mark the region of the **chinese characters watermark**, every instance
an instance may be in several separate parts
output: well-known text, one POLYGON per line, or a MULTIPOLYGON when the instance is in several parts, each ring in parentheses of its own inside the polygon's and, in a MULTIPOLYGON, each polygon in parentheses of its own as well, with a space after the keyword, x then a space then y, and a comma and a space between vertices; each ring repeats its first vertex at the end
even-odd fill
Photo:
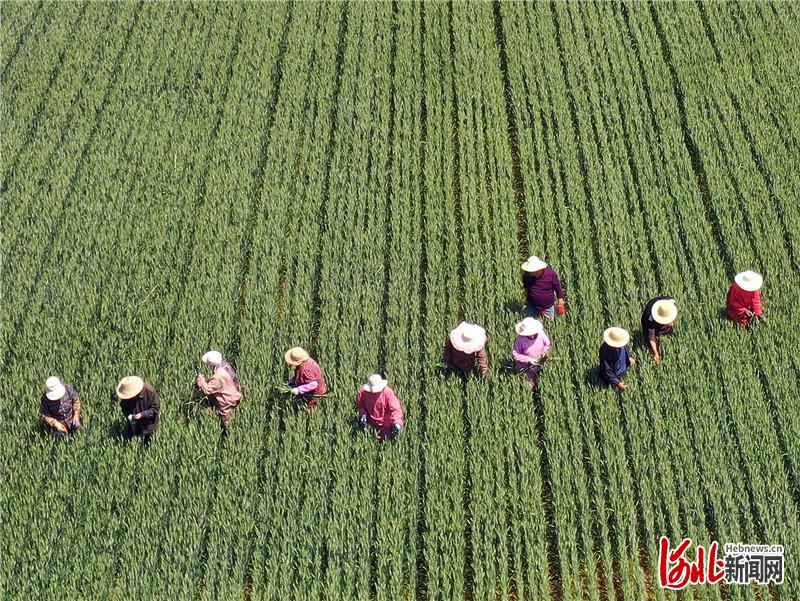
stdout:
POLYGON ((693 560, 685 556, 692 545, 692 539, 684 538, 681 543, 673 548, 668 537, 662 536, 659 541, 659 552, 658 575, 660 587, 672 590, 681 590, 690 585, 717 584, 721 582, 744 585, 752 583, 765 585, 769 583, 782 584, 784 577, 784 549, 782 545, 747 545, 740 543, 727 543, 723 549, 725 555, 719 558, 719 544, 713 541, 707 548, 697 544, 693 560))

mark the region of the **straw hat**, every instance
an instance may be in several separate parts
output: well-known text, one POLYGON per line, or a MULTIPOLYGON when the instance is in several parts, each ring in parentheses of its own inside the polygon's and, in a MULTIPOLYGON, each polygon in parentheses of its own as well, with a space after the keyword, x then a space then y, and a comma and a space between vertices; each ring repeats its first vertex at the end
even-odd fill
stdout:
POLYGON ((533 272, 538 271, 547 267, 547 263, 542 260, 537 256, 532 256, 521 265, 522 270, 529 272, 533 272))
POLYGON ((678 311, 674 300, 660 300, 653 304, 651 315, 655 322, 662 325, 666 325, 675 321, 678 311))
POLYGON ((66 390, 59 378, 55 376, 50 376, 45 382, 47 390, 46 395, 47 398, 54 401, 62 398, 65 394, 66 390))
POLYGON ((222 355, 219 351, 211 350, 203 355, 201 359, 202 362, 212 367, 216 367, 220 365, 223 359, 222 355))
POLYGON ((753 271, 747 270, 736 275, 735 280, 736 284, 745 291, 753 292, 759 290, 763 283, 763 279, 761 275, 753 271))
POLYGON ((285 352, 284 357, 285 361, 290 365, 296 366, 301 364, 308 360, 310 357, 309 353, 301 347, 294 347, 285 352))
POLYGON ((625 329, 617 327, 609 327, 603 333, 603 337, 604 341, 608 346, 616 348, 621 348, 627 345, 630 339, 630 334, 625 329))
POLYGON ((384 379, 380 374, 372 374, 368 379, 367 383, 363 386, 365 391, 376 393, 380 392, 386 388, 388 384, 388 380, 384 379))
POLYGON ((144 387, 144 383, 143 379, 137 376, 129 376, 121 379, 116 388, 116 393, 119 399, 126 400, 134 397, 140 393, 144 387))
POLYGON ((534 336, 540 334, 544 329, 543 325, 538 319, 527 317, 515 325, 515 330, 519 335, 526 336, 534 336))
POLYGON ((469 354, 474 353, 483 348, 486 342, 486 334, 485 329, 478 325, 465 322, 461 322, 457 327, 450 332, 449 339, 453 347, 457 350, 469 354))

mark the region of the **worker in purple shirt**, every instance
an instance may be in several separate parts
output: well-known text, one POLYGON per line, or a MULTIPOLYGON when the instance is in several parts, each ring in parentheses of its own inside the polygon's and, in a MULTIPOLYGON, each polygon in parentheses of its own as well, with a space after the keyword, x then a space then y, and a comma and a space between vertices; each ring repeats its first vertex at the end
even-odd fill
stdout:
POLYGON ((521 265, 523 273, 522 279, 525 290, 528 308, 526 313, 528 317, 536 317, 544 315, 553 320, 556 312, 561 316, 566 312, 564 291, 557 273, 548 264, 536 256, 532 256, 521 265))
POLYGON ((617 327, 609 327, 603 333, 603 343, 600 348, 599 354, 600 366, 600 378, 608 385, 613 386, 622 391, 626 390, 627 384, 621 379, 626 375, 628 368, 636 363, 635 359, 631 357, 627 346, 630 340, 630 335, 625 329, 617 327))

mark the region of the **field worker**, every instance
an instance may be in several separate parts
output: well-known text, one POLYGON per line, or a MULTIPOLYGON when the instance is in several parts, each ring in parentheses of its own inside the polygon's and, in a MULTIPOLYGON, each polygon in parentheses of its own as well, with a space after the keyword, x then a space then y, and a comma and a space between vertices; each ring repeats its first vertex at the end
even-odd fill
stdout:
POLYGON ((485 349, 485 345, 487 337, 485 329, 478 325, 462 322, 450 332, 444 346, 444 361, 448 367, 458 372, 465 377, 471 374, 477 365, 480 369, 483 378, 487 376, 489 372, 488 360, 485 349))
POLYGON ((526 296, 528 317, 537 317, 543 314, 552 320, 557 310, 559 315, 565 314, 565 297, 562 285, 556 272, 537 256, 532 256, 521 265, 523 273, 522 278, 526 296))
POLYGON ((388 385, 388 381, 379 374, 374 374, 369 377, 367 382, 360 390, 357 401, 357 407, 359 414, 359 425, 362 429, 369 423, 376 428, 380 440, 396 437, 402 430, 404 423, 404 408, 395 393, 388 385))
POLYGON ((536 388, 543 365, 551 348, 551 342, 540 321, 528 316, 515 326, 516 336, 512 351, 516 371, 525 374, 532 389, 536 388))
POLYGON ((81 411, 81 405, 79 397, 71 385, 61 382, 57 376, 51 376, 45 381, 46 391, 41 398, 40 409, 43 422, 55 435, 57 439, 61 439, 65 434, 70 433, 81 427, 80 419, 81 411))
POLYGON ((291 394, 304 401, 306 409, 312 410, 316 407, 319 397, 327 393, 327 389, 322 369, 303 347, 294 347, 285 352, 284 356, 285 362, 295 368, 293 377, 287 384, 291 389, 291 394))
POLYGON ((630 340, 630 335, 625 329, 617 327, 609 327, 603 333, 603 343, 600 348, 599 354, 600 366, 600 376, 605 383, 615 387, 622 392, 628 387, 622 380, 630 366, 634 365, 636 361, 630 354, 627 347, 630 340))
POLYGON ((206 379, 202 374, 198 375, 195 381, 197 388, 202 392, 212 398, 218 413, 222 426, 225 430, 229 423, 232 412, 239 404, 243 396, 239 379, 235 369, 228 361, 224 360, 223 356, 220 351, 210 350, 202 356, 201 361, 215 370, 211 379, 206 379))
POLYGON ((763 279, 761 275, 753 271, 748 270, 736 275, 727 295, 727 312, 729 317, 743 328, 749 325, 754 316, 761 321, 765 321, 761 300, 760 289, 763 283, 763 279))
POLYGON ((659 364, 661 360, 658 336, 672 334, 677 316, 677 306, 674 298, 670 296, 659 296, 648 301, 644 308, 641 318, 642 335, 652 354, 654 363, 659 364))
POLYGON ((132 436, 143 436, 146 443, 159 424, 160 401, 159 397, 153 386, 137 376, 128 376, 121 379, 115 390, 123 415, 128 422, 129 432, 132 436))

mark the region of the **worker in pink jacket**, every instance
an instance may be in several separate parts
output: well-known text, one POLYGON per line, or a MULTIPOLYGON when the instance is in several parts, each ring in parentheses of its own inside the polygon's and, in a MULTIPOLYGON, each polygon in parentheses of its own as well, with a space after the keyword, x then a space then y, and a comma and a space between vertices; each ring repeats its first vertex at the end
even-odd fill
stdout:
POLYGON ((763 322, 765 320, 761 300, 760 289, 763 283, 762 275, 752 271, 746 271, 736 275, 727 295, 727 311, 729 318, 745 329, 749 324, 754 316, 763 322))
POLYGON ((210 350, 201 357, 202 362, 214 369, 213 377, 207 380, 202 374, 198 374, 195 381, 197 388, 212 399, 218 413, 223 429, 227 429, 233 410, 237 407, 243 396, 239 379, 235 369, 229 362, 225 361, 220 351, 210 350))
POLYGON ((515 363, 515 371, 526 374, 530 388, 535 389, 545 361, 550 351, 551 343, 549 338, 544 330, 543 324, 538 319, 527 317, 514 326, 517 336, 514 342, 512 353, 515 363))
POLYGON ((359 425, 362 429, 370 422, 376 429, 380 440, 396 437, 402 430, 404 423, 404 410, 402 404, 394 392, 388 385, 388 381, 379 374, 372 374, 359 392, 357 406, 360 418, 359 425))

